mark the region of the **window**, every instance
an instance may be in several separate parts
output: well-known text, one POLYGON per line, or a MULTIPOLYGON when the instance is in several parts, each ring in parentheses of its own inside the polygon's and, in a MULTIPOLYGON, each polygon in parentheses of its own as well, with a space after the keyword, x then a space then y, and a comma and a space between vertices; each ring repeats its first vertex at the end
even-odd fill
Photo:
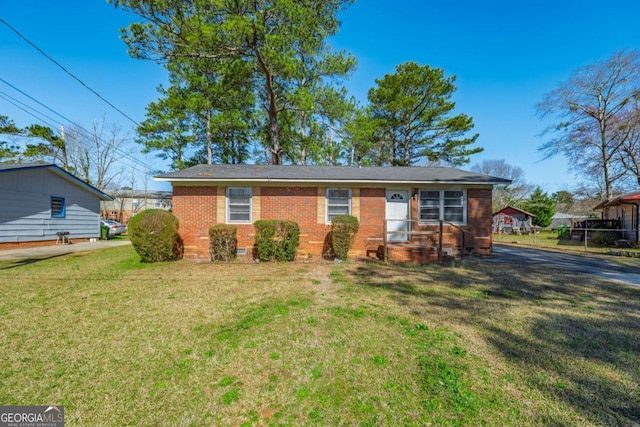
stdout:
POLYGON ((229 187, 227 190, 227 222, 232 223, 251 223, 251 202, 252 192, 251 188, 229 187))
POLYGON ((66 214, 65 198, 61 197, 51 197, 50 210, 51 208, 51 218, 64 218, 66 214))
POLYGON ((331 223, 332 219, 336 216, 341 215, 347 215, 351 214, 351 190, 347 189, 333 189, 329 188, 327 191, 327 223, 331 223))
POLYGON ((449 222, 462 224, 466 223, 466 190, 420 190, 419 195, 419 219, 420 223, 425 223, 437 221, 441 219, 449 222))

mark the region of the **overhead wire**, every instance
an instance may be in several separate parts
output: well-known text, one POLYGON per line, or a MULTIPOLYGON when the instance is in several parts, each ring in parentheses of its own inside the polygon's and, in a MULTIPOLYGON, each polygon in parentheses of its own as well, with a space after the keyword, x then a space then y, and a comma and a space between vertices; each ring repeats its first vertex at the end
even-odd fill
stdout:
POLYGON ((41 115, 52 121, 57 122, 56 120, 51 117, 20 101, 5 92, 0 91, 0 98, 13 105, 27 114, 33 117, 40 122, 44 123, 51 128, 56 127, 35 114, 36 113, 41 115))
POLYGON ((34 48, 41 54, 60 68, 67 74, 111 107, 137 126, 141 126, 139 123, 109 101, 95 90, 88 85, 53 58, 33 42, 3 19, 0 17, 0 23, 2 23, 10 29, 26 42, 34 48))
MULTIPOLYGON (((79 124, 53 109, 43 103, 19 88, 0 77, 0 81, 11 88, 64 120, 69 124, 73 125, 87 135, 93 137, 96 136, 79 124)), ((148 165, 137 158, 119 148, 115 148, 115 151, 132 162, 142 167, 152 174, 155 170, 148 165)), ((14 103, 19 103, 26 106, 25 104, 4 92, 0 92, 5 95, 4 100, 8 97, 15 102, 8 101, 14 105, 51 127, 54 128, 56 127, 22 108, 14 103)), ((32 107, 27 106, 30 109, 60 125, 66 124, 48 116, 32 107)), ((97 139, 105 145, 108 143, 101 138, 97 139)))

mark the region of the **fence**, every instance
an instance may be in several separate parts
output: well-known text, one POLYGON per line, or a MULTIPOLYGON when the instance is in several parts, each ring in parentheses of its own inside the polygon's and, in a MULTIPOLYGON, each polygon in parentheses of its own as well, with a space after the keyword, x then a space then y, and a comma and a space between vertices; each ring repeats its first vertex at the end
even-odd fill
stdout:
MULTIPOLYGON (((603 227, 598 227, 598 225, 617 225, 620 223, 616 220, 589 220, 589 223, 581 222, 575 224, 583 227, 577 227, 561 226, 557 228, 543 227, 532 227, 532 233, 529 235, 521 235, 517 236, 519 241, 537 246, 549 246, 549 242, 551 238, 544 239, 539 232, 554 232, 554 240, 557 240, 559 245, 578 246, 582 246, 586 252, 589 248, 618 247, 632 248, 637 246, 637 238, 633 239, 628 239, 624 237, 630 235, 636 235, 638 231, 634 229, 630 229, 603 227), (560 239, 560 234, 565 234, 566 238, 560 239)), ((513 238, 513 235, 494 236, 494 240, 497 242, 503 241, 504 237, 513 238)))

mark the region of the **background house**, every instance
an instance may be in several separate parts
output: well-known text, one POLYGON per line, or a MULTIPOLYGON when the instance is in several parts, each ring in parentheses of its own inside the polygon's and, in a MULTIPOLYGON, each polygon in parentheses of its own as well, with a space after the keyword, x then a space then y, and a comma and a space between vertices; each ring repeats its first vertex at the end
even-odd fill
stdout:
POLYGON ((101 216, 106 219, 112 219, 125 224, 129 221, 132 216, 147 209, 155 209, 172 210, 172 191, 154 191, 132 190, 116 190, 114 191, 109 191, 109 195, 114 199, 101 202, 101 216))
POLYGON ((556 229, 562 226, 570 227, 574 227, 576 223, 588 219, 588 216, 584 215, 578 215, 566 213, 556 212, 551 219, 551 224, 548 226, 552 229, 556 229))
POLYGON ((609 199, 595 206, 592 210, 601 212, 602 227, 612 227, 607 224, 615 224, 622 229, 621 233, 621 237, 635 244, 640 243, 640 233, 638 225, 640 221, 639 217, 640 213, 640 192, 633 192, 617 197, 609 199))
POLYGON ((498 211, 493 214, 493 233, 517 234, 526 233, 530 233, 532 228, 532 219, 535 215, 520 209, 510 206, 508 206, 498 211))
POLYGON ((100 237, 100 200, 109 201, 111 197, 53 164, 0 164, 0 205, 4 208, 0 209, 0 248, 7 248, 18 245, 25 246, 35 246, 49 244, 58 240, 57 232, 67 232, 72 240, 96 238, 100 237))
POLYGON ((433 247, 438 244, 439 219, 447 220, 442 235, 448 247, 462 249, 462 229, 466 230, 465 245, 476 245, 481 241, 484 248, 491 248, 491 210, 492 186, 497 183, 503 184, 510 181, 452 168, 431 167, 269 166, 247 165, 201 165, 184 170, 159 176, 156 180, 172 182, 173 190, 173 212, 181 222, 179 232, 184 242, 185 257, 209 259, 209 243, 208 230, 213 225, 223 223, 236 224, 238 228, 238 246, 241 253, 252 254, 254 243, 254 222, 261 219, 291 220, 297 222, 301 229, 299 255, 322 256, 328 248, 331 220, 335 215, 350 214, 359 218, 360 226, 351 255, 365 255, 367 251, 376 250, 385 239, 400 244, 405 243, 406 251, 396 250, 394 255, 399 260, 425 261, 433 247), (410 235, 410 231, 422 231, 425 233, 410 235))

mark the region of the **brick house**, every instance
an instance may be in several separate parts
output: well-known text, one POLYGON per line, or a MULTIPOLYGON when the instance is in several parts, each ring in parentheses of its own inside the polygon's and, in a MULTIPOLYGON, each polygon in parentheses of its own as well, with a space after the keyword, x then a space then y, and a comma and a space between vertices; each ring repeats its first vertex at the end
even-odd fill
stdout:
POLYGON ((389 259, 396 261, 431 261, 440 239, 450 252, 481 246, 490 251, 492 231, 492 189, 494 184, 506 184, 508 180, 446 167, 358 167, 336 166, 199 165, 188 169, 158 176, 156 180, 170 182, 173 187, 172 210, 180 222, 180 234, 184 242, 186 258, 209 260, 209 228, 214 224, 225 223, 237 225, 239 254, 253 255, 254 237, 253 223, 257 220, 292 220, 298 223, 301 231, 299 255, 319 257, 326 253, 330 243, 331 219, 336 215, 349 214, 359 218, 360 228, 350 255, 363 256, 374 253, 385 243, 393 244, 389 259), (441 232, 439 220, 445 220, 441 232))

